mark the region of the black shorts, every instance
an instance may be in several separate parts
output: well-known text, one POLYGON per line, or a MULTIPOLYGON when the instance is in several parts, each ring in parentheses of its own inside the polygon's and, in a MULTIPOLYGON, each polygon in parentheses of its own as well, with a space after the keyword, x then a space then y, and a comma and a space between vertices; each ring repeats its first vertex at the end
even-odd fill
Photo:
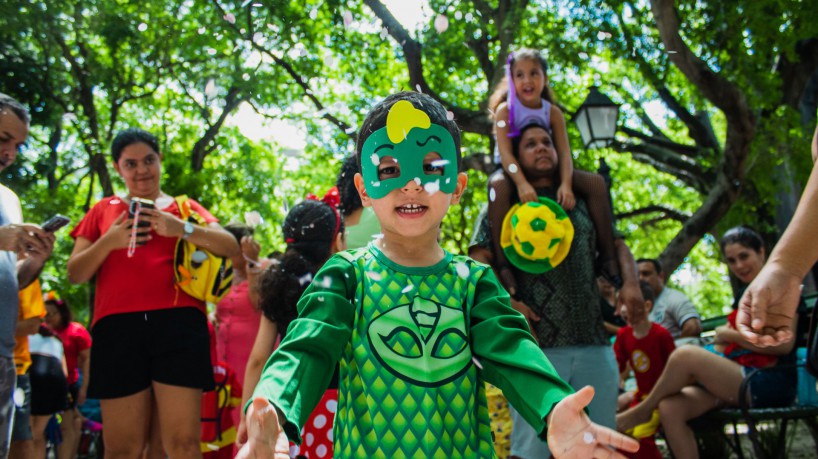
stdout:
POLYGON ((62 361, 53 356, 31 354, 32 363, 29 369, 29 375, 32 394, 31 401, 31 415, 48 416, 65 410, 66 404, 67 380, 63 372, 62 361))
POLYGON ((207 390, 214 389, 213 369, 210 354, 210 339, 205 315, 197 308, 185 307, 143 312, 116 314, 102 318, 93 326, 88 398, 106 399, 119 398, 135 394, 150 387, 152 381, 170 385, 207 390))

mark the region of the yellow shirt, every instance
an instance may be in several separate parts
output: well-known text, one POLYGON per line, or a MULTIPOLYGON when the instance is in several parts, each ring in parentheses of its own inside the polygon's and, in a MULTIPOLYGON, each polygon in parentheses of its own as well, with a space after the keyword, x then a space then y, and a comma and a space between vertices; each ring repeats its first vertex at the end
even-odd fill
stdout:
MULTIPOLYGON (((39 280, 36 280, 24 289, 19 291, 19 303, 18 322, 35 317, 42 319, 46 313, 42 292, 39 280)), ((15 336, 14 361, 17 375, 25 374, 31 364, 31 358, 28 345, 28 336, 15 336)))

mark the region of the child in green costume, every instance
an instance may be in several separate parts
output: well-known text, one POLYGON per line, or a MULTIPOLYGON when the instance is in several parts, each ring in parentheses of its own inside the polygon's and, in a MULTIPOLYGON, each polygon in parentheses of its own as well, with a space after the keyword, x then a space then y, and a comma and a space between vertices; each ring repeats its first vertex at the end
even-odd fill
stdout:
POLYGON ((460 171, 460 131, 440 104, 424 94, 404 92, 386 98, 369 113, 360 130, 357 151, 361 172, 354 178, 364 206, 373 206, 384 235, 366 247, 337 254, 323 266, 298 303, 299 317, 290 325, 287 336, 266 365, 247 410, 248 440, 237 457, 288 459, 288 439, 299 442, 299 429, 323 394, 336 363, 340 362, 339 395, 334 427, 335 457, 438 457, 453 458, 494 457, 483 381, 495 384, 549 445, 557 458, 623 457, 609 447, 633 451, 639 446, 634 440, 592 423, 583 410, 594 395, 589 386, 576 393, 560 379, 531 336, 525 319, 509 305, 509 297, 488 266, 444 251, 437 242, 440 225, 450 205, 458 203, 468 180, 460 171))

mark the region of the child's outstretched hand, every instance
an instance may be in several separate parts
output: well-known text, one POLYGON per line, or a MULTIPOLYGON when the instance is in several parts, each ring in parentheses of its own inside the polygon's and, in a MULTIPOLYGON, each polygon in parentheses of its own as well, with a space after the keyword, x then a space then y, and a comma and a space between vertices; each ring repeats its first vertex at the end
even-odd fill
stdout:
POLYGON ((571 186, 567 184, 563 183, 558 189, 557 194, 557 201, 567 212, 573 209, 576 203, 575 196, 571 186))
POLYGON ((594 424, 583 410, 593 398, 594 390, 591 386, 587 386, 576 393, 565 398, 556 405, 549 416, 547 440, 549 448, 555 458, 574 458, 578 459, 595 458, 615 458, 624 459, 626 457, 611 448, 632 452, 639 450, 639 442, 611 429, 594 424))
POLYGON ((519 198, 522 204, 538 200, 538 196, 534 188, 526 181, 517 185, 517 189, 519 198))
POLYGON ((275 407, 264 398, 256 397, 253 401, 246 414, 246 422, 248 439, 237 454, 236 459, 289 459, 289 445, 287 437, 282 428, 275 407))

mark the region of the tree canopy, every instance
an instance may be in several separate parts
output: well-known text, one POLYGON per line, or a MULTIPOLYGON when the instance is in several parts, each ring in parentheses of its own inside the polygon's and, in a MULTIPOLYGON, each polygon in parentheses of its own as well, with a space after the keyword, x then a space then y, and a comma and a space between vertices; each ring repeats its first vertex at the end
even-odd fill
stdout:
MULTIPOLYGON (((541 49, 549 57, 548 80, 565 114, 574 113, 593 84, 622 105, 617 139, 608 149, 584 150, 573 124, 568 126, 576 167, 595 170, 603 157, 611 167, 613 201, 620 229, 637 257, 660 257, 668 273, 681 269, 675 278, 706 315, 722 314, 731 294, 716 242, 722 231, 741 222, 757 228, 773 243, 788 217, 785 196, 796 194, 809 169, 809 148, 818 94, 818 12, 796 0, 646 0, 628 1, 526 0, 417 1, 419 23, 403 18, 394 1, 162 0, 141 3, 118 0, 58 0, 34 3, 15 1, 0 4, 0 89, 30 106, 33 126, 28 148, 0 179, 21 195, 27 220, 38 222, 59 211, 78 221, 87 208, 103 196, 123 191, 107 155, 112 136, 127 126, 140 126, 157 134, 162 142, 164 191, 195 196, 224 222, 243 219, 244 212, 257 210, 265 220, 259 237, 267 251, 282 247, 279 226, 288 207, 310 192, 321 194, 334 183, 341 159, 353 152, 357 129, 372 103, 401 88, 431 94, 451 111, 463 131, 463 153, 471 182, 461 205, 452 209, 442 228, 446 247, 465 252, 477 212, 487 199, 486 174, 492 167, 493 123, 487 100, 502 76, 508 51, 522 47, 541 49), (285 121, 292 129, 276 138, 251 139, 242 132, 248 117, 237 117, 240 110, 253 113, 257 123, 285 121), (284 137, 298 137, 306 144, 301 152, 283 147, 284 137)), ((63 269, 73 242, 63 233, 43 279, 47 288, 60 290, 78 307, 87 303, 87 286, 68 286, 63 269)))

